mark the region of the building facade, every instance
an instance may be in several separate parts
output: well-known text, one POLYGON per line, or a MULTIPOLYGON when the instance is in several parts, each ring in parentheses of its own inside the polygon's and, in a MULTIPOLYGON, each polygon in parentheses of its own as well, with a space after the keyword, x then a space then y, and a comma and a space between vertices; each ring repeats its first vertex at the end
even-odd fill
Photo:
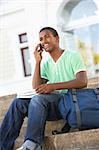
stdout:
POLYGON ((61 47, 66 49, 70 49, 80 51, 84 59, 88 72, 88 77, 91 78, 99 75, 99 1, 97 0, 39 0, 27 0, 23 1, 13 0, 1 0, 0 3, 0 96, 9 94, 16 93, 24 92, 32 90, 32 85, 31 81, 35 62, 33 57, 33 53, 35 45, 39 42, 38 33, 40 29, 45 26, 50 26, 55 27, 58 31, 60 35, 61 39, 61 47))

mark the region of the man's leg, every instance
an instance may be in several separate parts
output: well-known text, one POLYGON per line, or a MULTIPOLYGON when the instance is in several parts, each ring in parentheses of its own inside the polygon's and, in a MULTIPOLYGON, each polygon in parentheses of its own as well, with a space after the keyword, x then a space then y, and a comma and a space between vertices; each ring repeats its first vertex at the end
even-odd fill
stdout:
POLYGON ((12 103, 7 112, 4 118, 0 128, 0 150, 12 150, 14 145, 14 142, 18 136, 22 125, 23 123, 24 117, 27 115, 28 111, 28 107, 30 100, 31 99, 27 100, 19 99, 15 99, 12 103))
POLYGON ((25 138, 25 142, 27 140, 29 140, 33 142, 41 145, 44 139, 44 133, 46 121, 47 119, 50 120, 48 119, 53 120, 55 120, 60 118, 60 114, 58 110, 58 103, 61 97, 61 94, 38 94, 40 95, 35 95, 31 100, 29 104, 28 115, 28 123, 27 130, 25 138))
POLYGON ((45 128, 46 120, 57 120, 61 118, 60 112, 59 112, 58 108, 58 104, 60 99, 62 95, 60 94, 39 94, 34 96, 33 97, 29 103, 28 112, 28 122, 27 129, 26 133, 25 140, 24 144, 18 149, 16 150, 41 150, 41 146, 43 142, 44 138, 44 134, 45 128))

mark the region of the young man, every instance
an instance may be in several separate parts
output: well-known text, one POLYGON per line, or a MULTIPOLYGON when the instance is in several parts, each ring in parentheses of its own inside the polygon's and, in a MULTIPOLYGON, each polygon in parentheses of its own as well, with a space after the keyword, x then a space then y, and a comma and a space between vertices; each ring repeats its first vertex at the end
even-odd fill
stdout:
POLYGON ((14 100, 5 116, 0 129, 0 150, 12 150, 15 140, 18 136, 25 116, 27 116, 28 120, 27 129, 24 142, 21 148, 17 149, 20 150, 41 150, 41 146, 44 140, 44 132, 46 121, 47 120, 54 120, 62 118, 58 109, 58 104, 63 94, 67 92, 67 89, 76 88, 81 88, 86 87, 87 83, 87 79, 85 66, 79 53, 75 51, 70 51, 61 49, 59 46, 59 36, 56 30, 50 27, 45 27, 40 30, 39 35, 40 42, 37 46, 34 52, 35 60, 36 61, 35 65, 35 69, 32 83, 35 90, 37 94, 31 99, 25 100, 27 99, 16 99, 14 100), (43 51, 38 51, 40 44, 46 52, 49 53, 49 58, 45 61, 42 60, 42 55, 43 51))

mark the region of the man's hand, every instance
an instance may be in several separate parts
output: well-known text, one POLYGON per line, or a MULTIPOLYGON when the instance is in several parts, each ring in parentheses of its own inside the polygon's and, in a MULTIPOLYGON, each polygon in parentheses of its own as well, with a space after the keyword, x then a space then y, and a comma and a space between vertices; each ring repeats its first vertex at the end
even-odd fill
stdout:
POLYGON ((51 84, 42 84, 38 86, 35 90, 36 92, 40 94, 44 94, 51 93, 54 89, 53 90, 53 85, 51 84))
POLYGON ((34 55, 36 62, 41 62, 42 58, 42 51, 38 51, 38 50, 40 46, 40 44, 38 44, 35 49, 34 54, 34 55))

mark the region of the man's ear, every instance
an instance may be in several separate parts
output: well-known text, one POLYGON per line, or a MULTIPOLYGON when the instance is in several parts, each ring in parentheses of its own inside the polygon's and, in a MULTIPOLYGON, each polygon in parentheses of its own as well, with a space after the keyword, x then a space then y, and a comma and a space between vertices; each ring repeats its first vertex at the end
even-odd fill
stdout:
POLYGON ((59 36, 56 36, 56 39, 58 43, 59 41, 59 36))

